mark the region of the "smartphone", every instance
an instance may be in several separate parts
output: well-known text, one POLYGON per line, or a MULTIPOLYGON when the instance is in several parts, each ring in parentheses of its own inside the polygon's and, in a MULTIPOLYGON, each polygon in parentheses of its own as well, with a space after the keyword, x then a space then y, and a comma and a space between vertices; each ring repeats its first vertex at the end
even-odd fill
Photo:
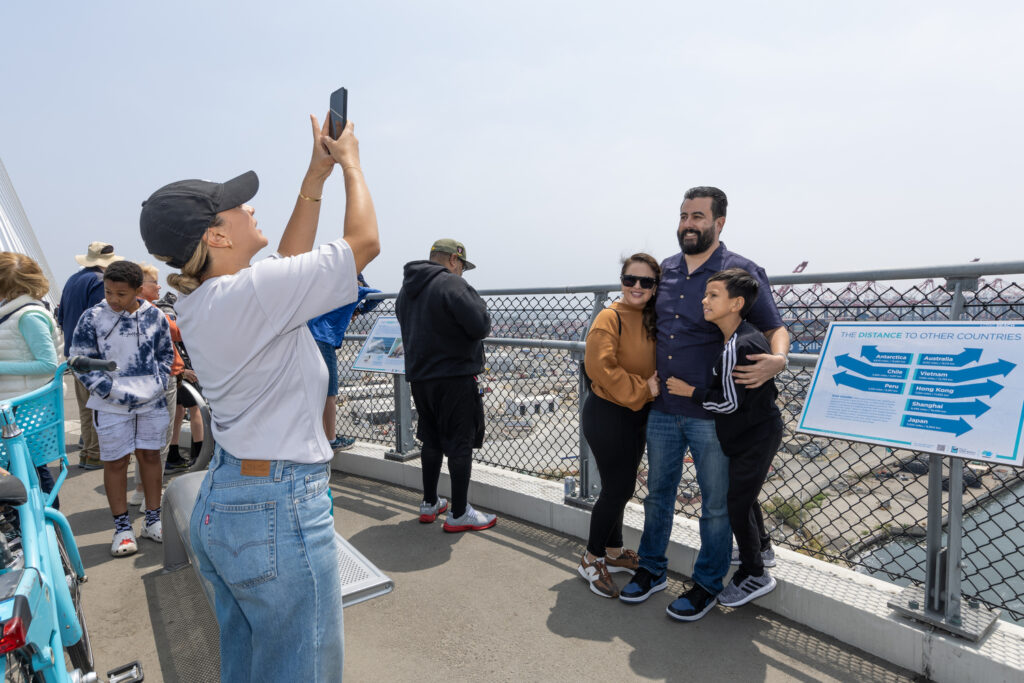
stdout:
POLYGON ((330 116, 329 133, 333 139, 339 138, 343 131, 347 123, 347 89, 342 87, 332 93, 330 97, 330 116))

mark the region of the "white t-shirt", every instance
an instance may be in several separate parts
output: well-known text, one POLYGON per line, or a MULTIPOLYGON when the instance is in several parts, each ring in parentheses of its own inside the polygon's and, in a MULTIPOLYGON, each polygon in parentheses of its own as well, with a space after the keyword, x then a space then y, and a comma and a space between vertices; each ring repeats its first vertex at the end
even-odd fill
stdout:
POLYGON ((286 460, 301 463, 328 463, 333 455, 321 424, 328 378, 325 362, 305 322, 357 299, 358 289, 354 259, 348 244, 341 238, 295 257, 271 257, 231 275, 212 278, 176 303, 177 322, 212 413, 212 431, 217 443, 236 458, 258 460, 286 460))

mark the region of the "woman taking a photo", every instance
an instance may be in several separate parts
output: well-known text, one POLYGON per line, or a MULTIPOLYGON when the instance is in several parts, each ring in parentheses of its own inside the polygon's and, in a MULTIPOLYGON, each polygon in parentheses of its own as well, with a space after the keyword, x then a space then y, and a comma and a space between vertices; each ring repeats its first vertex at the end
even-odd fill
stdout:
POLYGON ((221 681, 340 681, 343 664, 342 600, 328 487, 332 452, 320 423, 328 377, 322 357, 306 325, 308 320, 357 299, 357 275, 380 251, 375 211, 362 172, 351 121, 336 141, 312 118, 312 157, 275 256, 249 263, 269 241, 257 227, 254 209, 247 204, 259 187, 252 170, 223 184, 189 179, 160 188, 144 203, 140 220, 142 236, 150 253, 182 272, 168 276, 168 282, 184 295, 177 302, 178 324, 212 410, 212 435, 217 445, 191 517, 190 536, 201 574, 213 586, 215 610, 220 629, 221 681), (324 183, 337 163, 343 168, 346 197, 344 234, 314 248, 324 183))
POLYGON ((635 551, 623 548, 622 524, 625 506, 634 493, 639 465, 645 448, 647 419, 651 403, 659 392, 655 363, 655 323, 654 296, 660 277, 660 268, 653 256, 639 252, 626 259, 621 269, 622 298, 597 315, 586 338, 585 368, 592 385, 582 411, 583 433, 593 453, 600 475, 602 488, 592 512, 588 543, 577 570, 595 594, 609 598, 617 598, 619 591, 610 576, 611 572, 635 573, 639 560, 635 551))

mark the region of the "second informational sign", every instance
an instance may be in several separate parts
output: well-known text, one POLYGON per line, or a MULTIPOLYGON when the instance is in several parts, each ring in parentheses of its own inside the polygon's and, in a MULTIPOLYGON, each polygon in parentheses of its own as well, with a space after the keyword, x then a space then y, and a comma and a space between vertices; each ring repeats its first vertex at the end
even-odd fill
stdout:
POLYGON ((397 318, 392 316, 380 316, 376 321, 371 331, 359 352, 352 366, 356 370, 405 375, 404 359, 405 356, 400 327, 397 318))
POLYGON ((829 326, 796 431, 1015 466, 1024 464, 1021 442, 1024 412, 1024 322, 923 322, 879 323, 833 322, 829 326))

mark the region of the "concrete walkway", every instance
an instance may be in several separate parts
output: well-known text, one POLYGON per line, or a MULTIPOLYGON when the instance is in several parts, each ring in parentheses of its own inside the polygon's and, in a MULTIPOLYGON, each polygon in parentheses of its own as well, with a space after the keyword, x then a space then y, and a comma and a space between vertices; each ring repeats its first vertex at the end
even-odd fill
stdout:
MULTIPOLYGON (((686 587, 678 575, 671 578, 668 589, 641 605, 629 606, 593 595, 575 573, 581 542, 504 516, 494 529, 481 533, 445 534, 439 522, 422 526, 417 520, 418 492, 336 472, 332 480, 338 531, 397 584, 394 592, 345 609, 346 681, 450 681, 649 680, 662 681, 915 681, 903 670, 750 604, 736 610, 718 608, 696 624, 675 623, 664 614, 665 605, 686 587)), ((82 592, 99 672, 137 658, 144 666, 147 681, 201 681, 213 679, 216 668, 216 629, 189 569, 163 575, 161 545, 142 539, 138 555, 117 559, 108 555, 113 526, 102 489, 102 472, 73 469, 60 497, 81 548, 90 579, 82 592)), ((77 423, 70 420, 69 444, 77 441, 77 423)), ((67 415, 76 415, 72 394, 67 415)))

